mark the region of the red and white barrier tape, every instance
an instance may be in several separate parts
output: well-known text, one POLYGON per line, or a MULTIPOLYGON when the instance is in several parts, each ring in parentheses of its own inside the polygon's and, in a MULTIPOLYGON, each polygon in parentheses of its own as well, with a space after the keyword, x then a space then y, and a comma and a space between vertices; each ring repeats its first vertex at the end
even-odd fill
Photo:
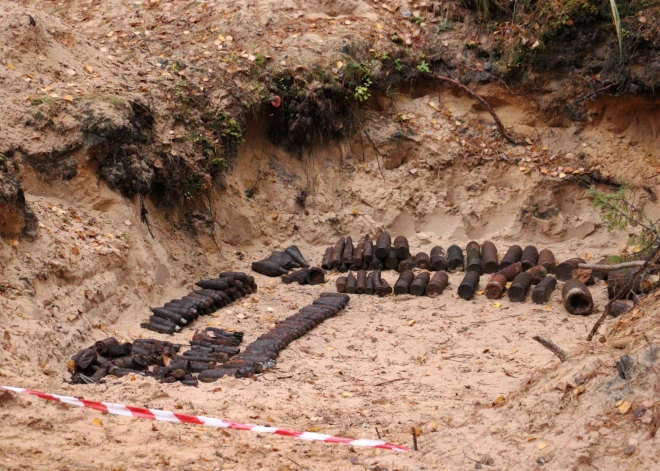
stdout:
POLYGON ((209 417, 186 415, 158 409, 150 409, 111 403, 90 401, 69 396, 65 396, 44 393, 28 389, 5 386, 0 385, 0 389, 4 389, 15 393, 36 396, 42 399, 64 403, 74 406, 88 408, 110 414, 154 420, 192 424, 212 427, 251 431, 256 433, 271 434, 292 437, 308 441, 318 441, 356 446, 378 448, 399 451, 410 451, 406 447, 395 445, 381 440, 361 439, 354 439, 309 432, 294 431, 280 428, 239 423, 209 417))

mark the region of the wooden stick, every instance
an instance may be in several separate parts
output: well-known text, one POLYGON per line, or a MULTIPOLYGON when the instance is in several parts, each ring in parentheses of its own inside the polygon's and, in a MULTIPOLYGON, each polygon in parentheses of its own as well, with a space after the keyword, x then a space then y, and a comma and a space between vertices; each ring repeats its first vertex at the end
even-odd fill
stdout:
POLYGON ((562 363, 566 361, 570 356, 562 349, 558 346, 551 340, 543 337, 539 335, 535 335, 532 339, 538 342, 553 353, 559 358, 562 363))
POLYGON ((590 269, 603 270, 607 271, 633 267, 643 266, 646 262, 643 260, 639 260, 637 261, 633 261, 620 263, 615 265, 597 264, 579 263, 578 268, 590 269))
POLYGON ((415 427, 411 427, 411 429, 413 440, 413 449, 414 451, 418 451, 417 440, 417 436, 415 427))
POLYGON ((433 74, 435 78, 441 81, 448 82, 464 91, 478 101, 490 113, 503 137, 511 143, 515 145, 523 144, 523 143, 515 140, 507 133, 501 121, 490 105, 480 96, 458 81, 454 79, 436 74, 433 74))

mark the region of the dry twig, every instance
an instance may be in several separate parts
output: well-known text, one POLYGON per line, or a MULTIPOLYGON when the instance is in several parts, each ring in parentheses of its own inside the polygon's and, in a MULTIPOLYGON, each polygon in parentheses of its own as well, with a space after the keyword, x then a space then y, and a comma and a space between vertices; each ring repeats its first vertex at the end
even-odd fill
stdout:
POLYGON ((570 356, 562 349, 558 346, 550 339, 545 338, 539 335, 535 335, 532 339, 538 342, 558 357, 562 363, 566 361, 570 356))

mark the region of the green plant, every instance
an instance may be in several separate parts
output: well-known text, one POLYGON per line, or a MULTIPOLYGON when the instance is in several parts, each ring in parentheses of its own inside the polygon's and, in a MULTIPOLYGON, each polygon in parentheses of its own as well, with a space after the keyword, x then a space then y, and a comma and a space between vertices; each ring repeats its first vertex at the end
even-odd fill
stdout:
POLYGON ((366 77, 362 84, 357 86, 354 93, 354 97, 357 101, 362 102, 367 101, 370 97, 369 88, 372 84, 372 80, 368 77, 366 77))
POLYGON ((609 0, 612 12, 613 22, 615 27, 618 40, 620 55, 621 60, 623 61, 623 34, 622 30, 621 21, 618 8, 615 0, 609 0))
POLYGON ((259 53, 255 55, 255 64, 262 66, 266 64, 267 60, 266 56, 263 54, 259 53))
POLYGON ((403 41, 399 35, 397 34, 399 33, 394 32, 391 36, 390 38, 392 42, 399 44, 403 42, 403 41))
POLYGON ((421 63, 417 65, 417 70, 421 73, 431 73, 431 71, 429 67, 429 64, 424 60, 423 59, 421 63))
POLYGON ((435 30, 436 34, 440 34, 439 33, 453 30, 453 28, 452 23, 445 20, 443 20, 436 26, 435 30))
POLYGON ((415 23, 413 24, 420 25, 422 22, 422 18, 420 17, 415 16, 411 16, 410 18, 410 22, 415 23))
POLYGON ((184 195, 186 199, 191 199, 198 195, 202 191, 204 187, 204 181, 201 175, 194 173, 192 173, 187 176, 184 186, 184 195))
POLYGON ((413 51, 412 48, 408 47, 404 50, 405 55, 409 56, 411 55, 413 51))
POLYGON ((398 58, 394 60, 394 68, 397 72, 401 72, 402 70, 402 68, 401 59, 398 58))
POLYGON ((381 56, 381 61, 386 61, 390 59, 391 58, 389 54, 389 52, 385 51, 387 52, 383 52, 381 56))
POLYGON ((650 219, 641 209, 636 206, 634 192, 630 191, 626 184, 622 184, 615 192, 606 192, 598 190, 593 186, 589 189, 589 195, 593 200, 593 206, 601 211, 601 216, 607 227, 608 231, 617 230, 625 230, 629 228, 641 228, 640 233, 630 236, 627 244, 633 246, 638 245, 642 248, 650 248, 653 243, 658 241, 660 235, 656 226, 656 222, 650 219))

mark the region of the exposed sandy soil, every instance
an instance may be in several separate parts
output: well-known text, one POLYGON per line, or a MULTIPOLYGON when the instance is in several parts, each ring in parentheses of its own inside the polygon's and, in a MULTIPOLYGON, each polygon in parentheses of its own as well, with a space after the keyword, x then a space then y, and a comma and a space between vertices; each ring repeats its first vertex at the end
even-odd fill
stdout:
MULTIPOLYGON (((115 100, 147 93, 155 104, 154 153, 194 152, 169 137, 173 127, 164 104, 175 78, 163 75, 155 59, 175 48, 176 58, 199 56, 194 75, 209 75, 212 101, 219 107, 234 105, 231 92, 241 89, 241 79, 202 47, 221 53, 212 40, 219 33, 232 34, 239 50, 273 53, 273 59, 312 64, 319 54, 331 63, 341 58, 334 45, 367 32, 377 39, 381 26, 415 29, 375 2, 236 2, 236 6, 152 1, 140 5, 109 1, 107 8, 47 2, 30 9, 8 1, 0 70, 1 150, 19 149, 11 162, 39 224, 35 240, 11 234, 0 240, 0 383, 87 398, 360 438, 376 438, 376 429, 389 442, 411 446, 410 427, 420 427, 419 452, 397 453, 295 441, 291 439, 121 418, 0 392, 0 469, 155 469, 396 470, 475 469, 475 459, 485 469, 657 470, 659 441, 649 436, 660 390, 655 359, 648 357, 649 344, 660 344, 657 297, 653 294, 620 321, 608 320, 601 330, 604 342, 583 340, 607 301, 604 283, 592 287, 597 311, 587 318, 568 315, 559 303, 559 289, 547 307, 502 301, 499 307, 482 295, 467 303, 455 295, 461 275, 451 275, 451 287, 439 298, 351 296, 349 307, 282 351, 275 369, 251 379, 226 379, 192 388, 136 377, 85 386, 67 385, 66 361, 80 348, 110 335, 126 341, 141 337, 166 338, 139 328, 151 307, 187 292, 196 280, 226 269, 243 270, 272 250, 296 243, 311 262, 319 263, 325 247, 343 235, 375 234, 382 229, 408 236, 414 250, 492 239, 502 253, 512 242, 551 248, 560 260, 577 255, 594 260, 626 250, 627 232, 607 232, 580 181, 595 170, 651 189, 638 191, 639 202, 651 217, 660 217, 654 197, 659 141, 657 103, 640 98, 610 98, 589 102, 587 121, 549 123, 536 102, 491 84, 474 88, 492 104, 506 125, 531 144, 511 147, 493 131, 491 118, 468 98, 445 89, 415 87, 390 97, 375 93, 360 118, 382 155, 378 158, 364 136, 326 143, 298 156, 270 144, 262 117, 248 120, 245 140, 221 184, 211 187, 208 198, 171 206, 147 197, 145 203, 154 238, 140 218, 140 199, 123 196, 98 178, 98 161, 83 129, 90 114, 120 124, 131 117, 115 100), (48 124, 40 128, 24 127, 32 94, 44 97, 57 94, 48 124), (537 333, 551 338, 573 356, 564 364, 530 338, 537 333), (616 374, 615 361, 625 352, 640 360, 632 380, 624 381, 616 374), (151 39, 122 36, 132 21, 150 23, 151 39), (265 50, 269 33, 283 36, 277 48, 265 50), (28 33, 28 12, 36 15, 37 34, 28 33), (55 163, 46 171, 29 161, 55 163), (76 150, 43 158, 70 145, 76 150), (295 199, 306 192, 304 209, 295 199), (203 72, 213 62, 219 70, 203 72)), ((198 321, 198 326, 211 325, 244 331, 246 344, 325 290, 334 290, 335 272, 324 287, 302 287, 257 275, 258 295, 198 321)), ((194 333, 189 329, 166 339, 184 342, 194 333)))

